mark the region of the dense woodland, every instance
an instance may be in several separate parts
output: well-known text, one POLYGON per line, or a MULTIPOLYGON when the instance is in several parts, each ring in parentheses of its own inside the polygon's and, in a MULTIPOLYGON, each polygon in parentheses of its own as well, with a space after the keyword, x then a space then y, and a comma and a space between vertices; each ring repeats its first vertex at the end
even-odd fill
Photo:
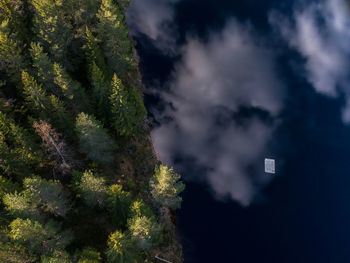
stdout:
POLYGON ((179 175, 170 168, 159 163, 154 155, 146 123, 146 112, 143 102, 137 58, 123 18, 128 0, 0 0, 0 262, 77 262, 81 263, 106 262, 156 262, 155 255, 173 262, 181 262, 181 250, 176 241, 172 213, 181 203, 180 193, 185 189, 179 175))

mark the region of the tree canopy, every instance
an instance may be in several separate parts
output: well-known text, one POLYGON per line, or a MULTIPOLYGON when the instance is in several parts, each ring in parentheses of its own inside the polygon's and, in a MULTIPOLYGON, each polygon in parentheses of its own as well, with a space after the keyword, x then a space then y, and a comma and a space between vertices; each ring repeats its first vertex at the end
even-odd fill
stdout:
MULTIPOLYGON (((46 263, 69 263, 126 262, 135 263, 152 262, 155 254, 164 253, 178 247, 173 229, 163 227, 172 220, 165 217, 159 208, 165 206, 171 209, 179 208, 181 200, 179 195, 184 188, 178 177, 170 168, 157 170, 155 176, 151 172, 158 164, 149 139, 149 129, 145 123, 147 113, 144 104, 136 53, 125 22, 125 16, 128 0, 0 0, 0 262, 21 263, 39 262, 46 263)), ((181 252, 179 248, 172 253, 178 255, 168 259, 180 263, 181 252)))

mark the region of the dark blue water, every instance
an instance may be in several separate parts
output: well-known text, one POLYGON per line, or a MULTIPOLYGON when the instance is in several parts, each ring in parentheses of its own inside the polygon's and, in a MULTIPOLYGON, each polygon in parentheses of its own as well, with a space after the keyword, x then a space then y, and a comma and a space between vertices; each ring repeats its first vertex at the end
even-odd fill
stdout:
MULTIPOLYGON (((275 141, 276 158, 285 161, 277 177, 263 191, 264 198, 248 208, 243 208, 231 200, 224 202, 216 200, 207 185, 188 181, 182 208, 177 215, 178 232, 183 244, 185 263, 224 262, 247 263, 253 262, 284 263, 350 263, 350 128, 342 123, 340 110, 344 100, 330 99, 316 94, 306 81, 302 78, 292 62, 301 59, 277 39, 271 39, 271 45, 280 50, 279 65, 285 82, 288 86, 288 93, 285 110, 283 114, 283 122, 276 132, 275 141)), ((241 21, 249 21, 258 32, 267 36, 272 32, 267 20, 268 11, 273 7, 291 13, 292 1, 222 0, 183 0, 177 6, 175 23, 180 44, 190 32, 205 39, 210 30, 222 28, 227 20, 233 17, 241 21)), ((178 58, 162 55, 145 37, 137 39, 144 81, 146 85, 165 82, 178 58)), ((147 108, 161 107, 158 96, 146 95, 147 108)), ((184 178, 190 178, 191 169, 184 172, 184 178)))

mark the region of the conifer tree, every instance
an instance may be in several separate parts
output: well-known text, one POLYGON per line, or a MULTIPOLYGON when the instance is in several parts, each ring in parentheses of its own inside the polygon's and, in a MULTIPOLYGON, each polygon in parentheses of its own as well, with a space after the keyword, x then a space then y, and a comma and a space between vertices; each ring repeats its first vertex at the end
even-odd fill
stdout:
POLYGON ((110 163, 113 159, 114 142, 98 120, 94 118, 94 117, 84 113, 80 113, 77 117, 76 122, 76 130, 78 134, 79 140, 80 150, 84 153, 92 160, 99 163, 110 163))
POLYGON ((71 26, 66 18, 67 15, 65 11, 65 1, 61 0, 31 0, 33 6, 35 10, 34 23, 34 30, 43 46, 47 49, 52 57, 57 61, 65 66, 69 66, 68 57, 67 51, 73 37, 71 26))
POLYGON ((142 127, 145 118, 146 112, 142 99, 135 89, 125 87, 121 81, 115 73, 112 80, 111 89, 110 102, 114 128, 120 135, 127 136, 133 135, 139 131, 142 127))
POLYGON ((21 176, 26 175, 30 172, 32 166, 37 166, 41 159, 41 152, 36 146, 31 136, 27 132, 27 131, 18 125, 10 118, 4 114, 5 113, 0 112, 0 167, 5 173, 9 174, 13 173, 21 176))
POLYGON ((15 39, 7 32, 9 20, 5 20, 0 23, 0 70, 6 72, 9 77, 14 81, 19 81, 19 74, 22 67, 24 66, 24 62, 21 53, 21 44, 15 39))
POLYGON ((168 207, 174 209, 180 208, 182 199, 179 195, 184 189, 184 184, 180 180, 180 175, 176 174, 173 169, 168 167, 164 165, 159 165, 161 166, 156 167, 154 175, 150 182, 152 196, 157 204, 168 207))
POLYGON ((109 187, 107 201, 107 208, 111 216, 111 217, 116 224, 121 227, 125 225, 130 214, 131 197, 129 192, 123 190, 122 186, 118 184, 114 184, 109 187))
POLYGON ((75 186, 80 197, 82 198, 86 205, 91 206, 89 207, 99 206, 101 207, 105 205, 105 203, 107 196, 107 192, 108 188, 107 188, 105 179, 103 177, 95 176, 92 172, 88 170, 83 173, 79 173, 75 174, 76 180, 75 186))
POLYGON ((140 216, 135 216, 130 219, 128 223, 128 227, 130 232, 131 238, 135 243, 138 248, 142 250, 148 250, 155 244, 159 237, 161 229, 160 227, 155 220, 154 217, 140 216))
POLYGON ((105 62, 104 55, 101 49, 99 42, 94 35, 90 28, 86 26, 85 29, 85 43, 84 48, 88 63, 89 63, 90 67, 95 63, 98 68, 106 74, 108 70, 105 62))
POLYGON ((109 107, 109 102, 110 84, 106 79, 106 77, 103 72, 97 65, 96 63, 93 63, 91 67, 91 81, 93 89, 93 97, 95 101, 97 108, 96 112, 100 118, 101 119, 106 121, 108 118, 110 114, 109 107))
POLYGON ((54 77, 52 63, 49 58, 47 54, 44 51, 42 46, 38 43, 31 43, 30 53, 32 58, 33 64, 34 69, 35 68, 36 72, 36 76, 40 83, 44 85, 45 89, 52 92, 56 95, 58 95, 56 90, 54 88, 54 77))
POLYGON ((17 186, 11 181, 3 176, 0 176, 0 202, 1 200, 5 194, 14 192, 16 190, 17 186))
MULTIPOLYGON (((23 93, 25 96, 25 100, 28 105, 29 108, 38 113, 42 112, 48 112, 49 108, 49 103, 48 98, 42 86, 36 82, 36 81, 27 71, 23 71, 22 74, 23 93)), ((48 114, 44 114, 44 116, 46 115, 48 114)))
POLYGON ((50 220, 47 224, 42 224, 37 221, 28 219, 24 219, 16 218, 9 226, 10 230, 9 235, 12 240, 24 245, 29 249, 35 253, 41 255, 48 255, 52 254, 56 250, 63 250, 71 242, 72 238, 72 234, 68 231, 62 231, 60 226, 56 223, 50 220))
POLYGON ((114 3, 113 0, 102 0, 100 8, 97 14, 97 17, 99 21, 98 28, 98 35, 103 44, 103 50, 109 64, 113 71, 116 72, 122 76, 125 76, 127 71, 134 68, 135 64, 133 57, 132 49, 132 45, 130 40, 128 36, 128 32, 126 27, 124 24, 124 16, 119 6, 114 3))
POLYGON ((120 231, 116 231, 109 236, 108 243, 108 247, 106 252, 107 258, 107 262, 110 263, 117 263, 121 262, 126 263, 131 263, 140 262, 141 259, 139 251, 135 248, 132 241, 128 235, 123 233, 120 231))
POLYGON ((99 252, 92 248, 84 248, 79 254, 79 258, 78 263, 98 263, 102 262, 102 260, 101 256, 99 252))
POLYGON ((37 262, 37 258, 33 255, 24 247, 18 244, 13 243, 9 242, 0 242, 0 262, 13 263, 32 263, 37 262))
POLYGON ((74 81, 69 75, 58 63, 53 63, 54 80, 55 84, 60 88, 60 91, 67 100, 69 105, 78 112, 81 111, 88 110, 89 108, 88 104, 88 100, 84 90, 77 81, 74 81))
POLYGON ((43 89, 42 85, 38 84, 36 80, 27 72, 23 70, 22 75, 23 93, 25 97, 25 101, 29 109, 34 113, 41 119, 48 120, 52 123, 57 127, 63 130, 65 129, 68 133, 72 130, 72 121, 67 113, 63 104, 55 95, 48 96, 46 91, 43 89))
POLYGON ((28 38, 27 30, 29 29, 25 25, 25 20, 27 19, 27 15, 24 5, 24 1, 20 0, 0 0, 0 24, 6 21, 7 26, 6 31, 12 37, 22 43, 22 41, 28 38))
POLYGON ((68 199, 62 185, 57 181, 46 180, 38 177, 33 177, 31 178, 25 178, 23 184, 24 189, 21 193, 6 194, 3 199, 6 209, 16 216, 33 218, 34 219, 38 219, 42 218, 41 213, 45 213, 63 217, 66 215, 70 207, 68 199))
POLYGON ((52 254, 49 256, 42 256, 41 259, 41 263, 72 263, 72 261, 69 254, 65 251, 59 250, 54 250, 52 254))

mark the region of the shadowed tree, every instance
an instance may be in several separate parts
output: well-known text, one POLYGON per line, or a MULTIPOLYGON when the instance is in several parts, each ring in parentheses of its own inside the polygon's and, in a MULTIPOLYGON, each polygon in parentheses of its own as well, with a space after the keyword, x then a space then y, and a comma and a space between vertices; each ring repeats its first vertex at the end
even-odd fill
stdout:
POLYGON ((69 45, 70 45, 73 37, 72 28, 67 19, 67 16, 65 8, 65 1, 61 0, 30 0, 33 6, 35 11, 34 18, 34 31, 39 38, 41 43, 54 59, 66 67, 69 66, 67 53, 69 45))
POLYGON ((97 14, 97 17, 99 22, 97 28, 99 38, 102 42, 103 50, 109 64, 114 73, 115 71, 122 76, 126 76, 127 71, 134 68, 136 64, 134 58, 132 50, 132 46, 131 42, 129 38, 127 29, 124 23, 124 16, 121 10, 118 5, 116 5, 114 1, 110 0, 102 0, 100 8, 97 14))
POLYGON ((125 234, 120 231, 116 231, 110 235, 108 239, 106 255, 107 255, 107 262, 112 263, 131 263, 142 262, 141 259, 139 252, 135 248, 133 243, 129 236, 125 234))
POLYGON ((41 255, 48 255, 52 254, 56 250, 64 250, 67 245, 71 242, 72 238, 72 234, 68 231, 62 231, 60 226, 56 223, 50 220, 47 224, 42 224, 36 221, 28 219, 22 219, 18 218, 10 223, 9 228, 9 237, 13 240, 19 243, 25 245, 29 249, 34 252, 41 255))
POLYGON ((125 225, 129 216, 130 212, 131 198, 130 193, 127 192, 123 190, 121 185, 117 184, 113 184, 115 185, 110 186, 108 190, 107 207, 113 221, 121 227, 125 225))
POLYGON ((7 72, 8 76, 12 78, 13 81, 18 81, 20 77, 20 71, 24 66, 24 60, 21 54, 21 50, 24 46, 23 41, 28 38, 27 32, 27 28, 25 26, 26 13, 23 10, 23 1, 17 0, 0 0, 0 70, 7 72))
POLYGON ((98 263, 102 262, 102 260, 101 256, 99 252, 92 248, 84 248, 79 254, 79 258, 78 263, 98 263))
POLYGON ((25 129, 16 124, 13 119, 9 118, 8 116, 1 112, 0 113, 0 168, 7 174, 15 174, 23 176, 31 172, 31 167, 39 165, 41 158, 41 152, 36 146, 32 138, 25 129))
POLYGON ((33 62, 33 66, 35 69, 37 79, 44 85, 46 91, 50 91, 52 92, 57 96, 58 96, 57 89, 55 89, 54 80, 54 76, 53 72, 52 63, 49 58, 47 54, 44 51, 42 46, 38 43, 31 43, 30 53, 33 62))
POLYGON ((55 62, 53 65, 54 82, 59 88, 61 93, 66 100, 68 105, 77 112, 89 109, 89 103, 85 91, 78 82, 73 80, 70 76, 64 69, 62 66, 55 62))
POLYGON ((130 136, 135 134, 142 128, 146 114, 146 111, 142 99, 141 95, 137 93, 136 89, 125 87, 121 81, 115 73, 112 80, 110 102, 113 121, 113 125, 119 134, 125 136, 130 136))
POLYGON ((94 161, 98 163, 110 163, 113 159, 114 142, 107 132, 99 121, 92 116, 84 113, 80 113, 77 117, 76 122, 76 130, 78 134, 79 140, 80 150, 87 155, 87 157, 94 161))
POLYGON ((43 179, 39 177, 33 177, 31 178, 25 178, 23 184, 24 189, 21 193, 6 194, 3 199, 3 201, 7 210, 16 216, 27 217, 37 219, 42 217, 40 213, 42 212, 56 216, 64 217, 70 209, 70 204, 63 186, 57 181, 43 179))
POLYGON ((0 242, 0 262, 13 263, 32 263, 37 262, 37 258, 33 255, 24 247, 18 244, 13 243, 9 242, 4 243, 0 242))
POLYGON ((76 173, 74 177, 76 178, 75 186, 78 193, 85 203, 87 205, 92 207, 97 206, 103 207, 105 203, 107 197, 107 193, 108 187, 107 189, 105 178, 96 176, 90 171, 86 171, 83 173, 76 173))
POLYGON ((38 84, 36 80, 27 72, 23 70, 22 75, 23 93, 25 97, 25 101, 28 108, 41 119, 50 120, 51 123, 55 124, 56 127, 67 131, 70 135, 72 128, 72 122, 70 117, 66 111, 63 104, 56 96, 52 95, 48 96, 42 85, 38 84))

